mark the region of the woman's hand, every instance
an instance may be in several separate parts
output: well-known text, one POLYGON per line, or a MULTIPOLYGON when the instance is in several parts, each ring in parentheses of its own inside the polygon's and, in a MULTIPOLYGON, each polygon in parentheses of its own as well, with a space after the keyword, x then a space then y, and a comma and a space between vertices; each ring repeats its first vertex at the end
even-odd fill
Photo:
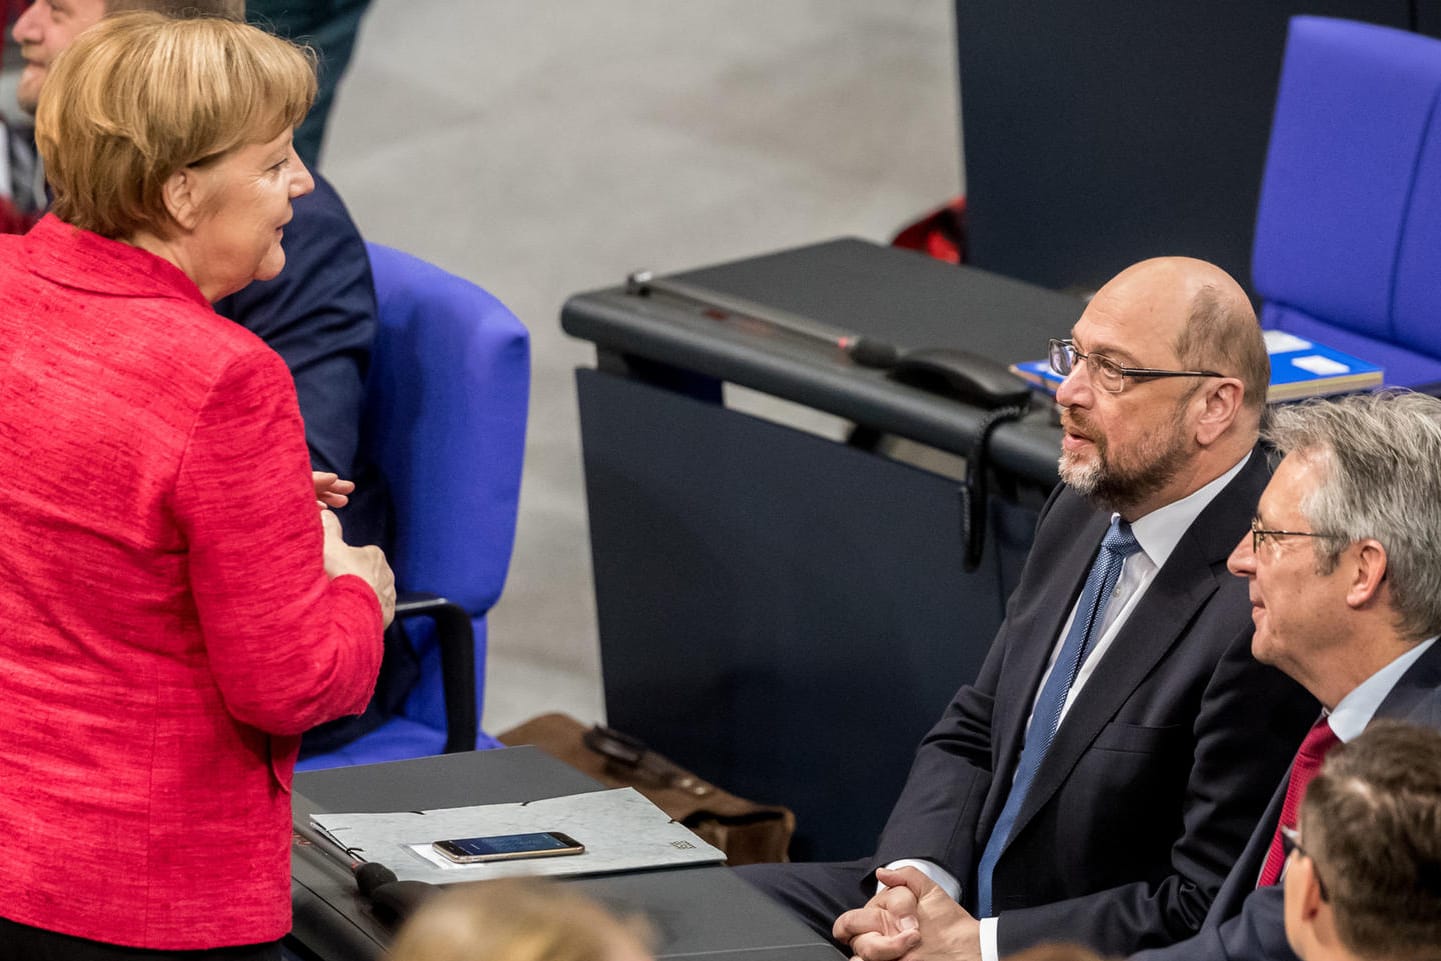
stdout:
POLYGON ((380 603, 385 628, 393 621, 396 598, 394 576, 381 549, 375 546, 352 547, 343 541, 341 524, 337 516, 330 509, 321 509, 325 535, 324 550, 324 569, 331 579, 347 574, 359 576, 369 584, 375 592, 380 603))

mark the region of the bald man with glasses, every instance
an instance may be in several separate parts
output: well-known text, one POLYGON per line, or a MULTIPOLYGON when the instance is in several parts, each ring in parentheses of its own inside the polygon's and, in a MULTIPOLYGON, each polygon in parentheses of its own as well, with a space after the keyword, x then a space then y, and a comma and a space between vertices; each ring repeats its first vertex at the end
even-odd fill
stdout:
MULTIPOLYGON (((910 775, 871 859, 853 863, 756 866, 741 873, 861 958, 938 957, 992 961, 1042 941, 1074 941, 1112 955, 1181 940, 1196 930, 1317 709, 1304 690, 1250 656, 1252 624, 1244 585, 1226 573, 1226 557, 1245 531, 1269 472, 1255 446, 1270 372, 1265 347, 1250 302, 1235 281, 1214 265, 1185 258, 1157 258, 1128 268, 1098 291, 1066 340, 1051 342, 1051 362, 1065 378, 1056 392, 1063 430, 1059 486, 1042 510, 1031 553, 979 677, 963 687, 918 750, 910 775), (931 934, 895 925, 915 903, 908 887, 877 888, 921 876, 951 906, 953 925, 931 934)), ((865 784, 865 758, 853 758, 859 791, 865 784)))

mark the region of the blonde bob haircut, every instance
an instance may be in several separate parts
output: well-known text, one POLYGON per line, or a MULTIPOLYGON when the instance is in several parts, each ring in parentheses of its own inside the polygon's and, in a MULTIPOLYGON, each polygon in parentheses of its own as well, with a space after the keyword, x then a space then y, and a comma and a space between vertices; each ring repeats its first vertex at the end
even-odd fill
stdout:
POLYGON ((641 919, 620 920, 578 890, 537 878, 516 878, 456 886, 423 905, 399 930, 386 961, 633 961, 653 957, 649 948, 650 930, 641 919))
POLYGON ((316 94, 315 53, 240 22, 216 18, 173 19, 152 11, 117 13, 85 31, 54 61, 41 93, 36 116, 36 140, 54 196, 52 210, 60 220, 112 239, 129 239, 142 230, 168 237, 174 222, 164 202, 164 185, 176 171, 213 162, 241 146, 269 141, 303 121, 316 94))

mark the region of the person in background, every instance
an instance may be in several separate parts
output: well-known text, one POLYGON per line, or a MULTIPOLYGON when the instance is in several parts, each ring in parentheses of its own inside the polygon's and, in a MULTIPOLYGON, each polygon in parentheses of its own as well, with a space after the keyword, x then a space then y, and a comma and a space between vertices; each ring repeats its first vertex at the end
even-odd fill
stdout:
POLYGON ((302 730, 366 706, 380 662, 382 630, 394 615, 394 583, 381 551, 345 545, 335 514, 315 503, 334 494, 313 484, 294 387, 282 361, 253 334, 215 314, 210 302, 281 271, 292 202, 313 186, 290 141, 314 94, 313 63, 302 50, 240 22, 134 13, 113 16, 81 33, 52 64, 38 103, 36 137, 54 193, 53 210, 23 237, 0 237, 0 559, 0 834, 7 842, 0 878, 0 959, 220 958, 277 960, 290 920, 290 786, 302 730))
POLYGON ((388 961, 653 961, 648 933, 638 921, 620 922, 598 904, 579 893, 554 882, 526 879, 497 881, 457 886, 424 905, 399 931, 388 955, 388 961))
POLYGON ((296 133, 296 150, 310 168, 318 166, 329 116, 339 84, 348 68, 363 18, 372 0, 249 0, 249 18, 252 23, 285 38, 304 43, 318 51, 320 58, 318 67, 319 85, 315 104, 296 133))
POLYGON ((1289 854, 1284 880, 1285 928, 1289 943, 1301 961, 1441 961, 1441 732, 1401 722, 1381 720, 1329 754, 1301 803, 1297 830, 1288 836, 1289 854))

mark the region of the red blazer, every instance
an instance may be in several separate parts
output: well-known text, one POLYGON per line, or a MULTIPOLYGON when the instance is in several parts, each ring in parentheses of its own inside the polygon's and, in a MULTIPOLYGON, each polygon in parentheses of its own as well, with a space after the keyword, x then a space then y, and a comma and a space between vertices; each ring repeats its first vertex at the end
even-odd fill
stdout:
POLYGON ((283 361, 251 333, 216 315, 193 283, 173 265, 136 248, 71 227, 48 215, 25 237, 0 237, 0 840, 0 914, 16 922, 100 941, 168 951, 273 940, 289 930, 290 783, 301 732, 321 721, 364 710, 381 658, 381 614, 373 592, 359 577, 326 578, 322 563, 322 533, 293 386, 283 361))

